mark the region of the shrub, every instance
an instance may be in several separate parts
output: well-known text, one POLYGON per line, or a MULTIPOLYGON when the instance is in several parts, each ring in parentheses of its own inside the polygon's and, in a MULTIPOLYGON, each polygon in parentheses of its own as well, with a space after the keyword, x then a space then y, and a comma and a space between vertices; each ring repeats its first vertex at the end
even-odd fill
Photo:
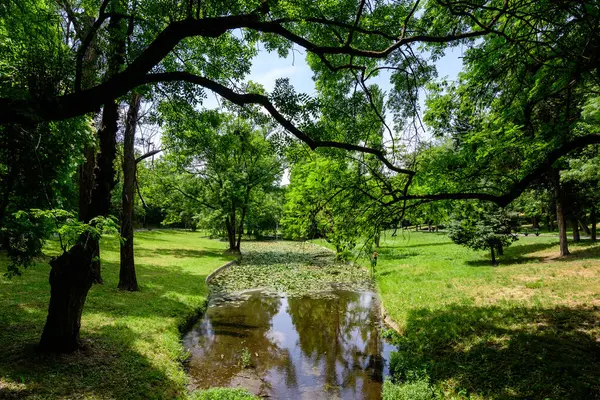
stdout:
POLYGON ((419 380, 402 384, 395 384, 388 380, 384 381, 382 396, 382 400, 430 400, 435 399, 434 393, 427 379, 419 380))
POLYGON ((201 391, 197 391, 191 394, 190 400, 257 400, 258 398, 246 390, 237 388, 212 388, 210 389, 201 391))

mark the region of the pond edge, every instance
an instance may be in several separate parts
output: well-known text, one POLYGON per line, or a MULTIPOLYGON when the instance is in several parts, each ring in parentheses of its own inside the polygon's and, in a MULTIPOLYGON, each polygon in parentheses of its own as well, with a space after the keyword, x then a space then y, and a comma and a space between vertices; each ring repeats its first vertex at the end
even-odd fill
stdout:
POLYGON ((205 283, 208 285, 214 278, 217 275, 222 271, 230 267, 235 264, 236 264, 241 260, 241 256, 239 256, 239 257, 221 266, 210 273, 205 279, 205 283))

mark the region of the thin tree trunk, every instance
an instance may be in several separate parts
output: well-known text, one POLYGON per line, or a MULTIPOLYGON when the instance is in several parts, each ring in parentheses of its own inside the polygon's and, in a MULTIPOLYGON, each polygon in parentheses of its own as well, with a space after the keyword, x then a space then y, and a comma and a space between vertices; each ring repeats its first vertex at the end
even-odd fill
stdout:
POLYGON ((597 220, 596 209, 595 205, 592 205, 590 213, 591 230, 590 234, 592 242, 597 240, 597 227, 596 229, 597 220))
POLYGON ((95 155, 95 147, 87 145, 84 149, 84 157, 85 159, 83 163, 79 168, 79 219, 84 222, 88 222, 89 207, 91 200, 91 194, 94 183, 95 155))
POLYGON ((4 180, 2 201, 0 204, 0 229, 3 225, 4 219, 10 198, 13 188, 14 178, 16 174, 13 167, 8 166, 7 174, 4 180))
POLYGON ((134 291, 138 291, 138 286, 135 268, 134 249, 133 212, 134 208, 135 184, 136 168, 134 143, 136 127, 141 98, 140 94, 133 94, 131 98, 126 123, 124 135, 124 153, 122 165, 123 173, 122 207, 121 224, 121 235, 122 239, 120 247, 120 268, 118 288, 122 290, 134 291))
POLYGON ((580 240, 580 236, 578 220, 576 217, 572 217, 571 219, 571 223, 573 231, 573 241, 575 242, 579 242, 580 240))
POLYGON ((231 222, 230 217, 229 215, 225 220, 226 229, 229 243, 229 251, 231 252, 235 252, 236 233, 235 232, 235 220, 232 224, 232 220, 231 222))
POLYGON ((552 168, 552 178, 555 194, 556 207, 557 219, 557 223, 559 232, 560 252, 560 256, 565 256, 570 254, 568 249, 567 234, 567 224, 564 207, 564 196, 562 188, 560 182, 560 176, 558 168, 552 168))
POLYGON ((531 225, 533 225, 533 229, 539 229, 539 222, 537 216, 533 216, 533 222, 532 220, 533 224, 531 225))
POLYGON ((241 214, 239 229, 237 241, 236 248, 237 251, 241 251, 241 240, 243 232, 243 226, 246 214, 247 205, 242 208, 242 216, 241 214))
POLYGON ((504 254, 503 249, 503 245, 502 243, 498 243, 497 248, 497 249, 498 256, 503 256, 504 254))
POLYGON ((491 256, 491 262, 493 266, 497 265, 496 259, 495 256, 494 246, 490 246, 491 256))
POLYGON ((591 234, 589 227, 587 226, 587 222, 585 216, 582 217, 582 218, 578 220, 580 228, 584 233, 584 235, 588 236, 592 235, 591 234))
MULTIPOLYGON (((114 177, 115 173, 113 164, 116 156, 116 135, 118 128, 118 105, 114 100, 104 105, 102 117, 102 124, 101 128, 98 132, 100 143, 100 151, 96 157, 96 167, 94 171, 94 185, 91 194, 90 206, 88 208, 88 214, 85 220, 87 222, 98 216, 107 216, 110 209, 111 191, 115 184, 114 177)), ((93 246, 96 255, 93 259, 92 264, 92 268, 96 271, 94 281, 94 283, 103 284, 101 273, 100 248, 99 239, 92 239, 90 245, 93 246)))

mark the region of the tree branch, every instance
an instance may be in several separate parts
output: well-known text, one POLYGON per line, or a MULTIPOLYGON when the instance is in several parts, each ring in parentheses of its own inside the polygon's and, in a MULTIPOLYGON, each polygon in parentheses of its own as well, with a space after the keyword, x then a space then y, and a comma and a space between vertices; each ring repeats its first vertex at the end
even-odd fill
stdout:
POLYGON ((307 144, 313 150, 320 147, 338 148, 351 151, 355 151, 374 155, 390 169, 398 173, 413 175, 414 171, 398 167, 394 165, 387 159, 382 151, 368 147, 346 143, 331 141, 322 141, 313 139, 299 129, 279 112, 267 97, 263 95, 250 93, 240 94, 218 83, 203 77, 184 72, 170 72, 166 73, 148 74, 145 78, 145 83, 177 81, 185 81, 199 85, 211 90, 235 104, 242 106, 249 104, 255 104, 263 106, 276 121, 296 137, 307 144))
POLYGON ((143 160, 159 153, 163 150, 162 149, 158 149, 146 153, 142 155, 135 159, 135 164, 137 164, 143 160))
MULTIPOLYGON (((333 67, 325 57, 325 55, 343 54, 378 59, 382 59, 401 46, 416 42, 429 43, 443 43, 481 36, 487 33, 485 29, 442 36, 418 35, 397 40, 383 50, 369 50, 354 48, 350 46, 321 46, 287 29, 280 23, 272 21, 261 21, 262 16, 269 10, 267 6, 249 14, 205 18, 198 20, 193 19, 171 22, 126 69, 115 75, 105 82, 89 89, 66 95, 44 99, 17 100, 8 98, 0 98, 0 125, 11 123, 20 123, 43 120, 61 120, 96 111, 106 102, 117 98, 143 83, 144 76, 156 66, 185 38, 197 36, 209 38, 216 38, 231 30, 245 28, 259 32, 276 34, 316 54, 330 68, 336 70, 342 67, 333 67)), ((488 24, 493 25, 500 14, 488 24)), ((91 41, 92 35, 87 35, 86 39, 91 41)), ((80 51, 85 50, 83 42, 80 51)), ((347 68, 357 68, 350 64, 347 68)), ((101 21, 100 17, 96 22, 101 21)))
POLYGON ((550 152, 538 166, 508 188, 504 194, 498 195, 472 192, 468 193, 441 193, 435 194, 413 195, 404 194, 384 204, 389 206, 399 202, 410 200, 429 200, 433 201, 446 200, 463 200, 476 199, 494 202, 500 206, 505 207, 518 197, 537 179, 544 175, 553 164, 561 157, 574 150, 594 144, 600 144, 600 134, 589 134, 591 135, 582 136, 567 142, 550 152))

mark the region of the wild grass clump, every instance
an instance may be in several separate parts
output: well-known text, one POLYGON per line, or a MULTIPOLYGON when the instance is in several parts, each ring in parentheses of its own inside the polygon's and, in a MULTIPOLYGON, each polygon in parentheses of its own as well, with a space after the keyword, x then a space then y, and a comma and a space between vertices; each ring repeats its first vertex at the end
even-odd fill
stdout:
POLYGON ((258 397, 253 395, 245 389, 233 388, 211 388, 211 389, 193 392, 190 396, 190 400, 258 400, 258 397))

